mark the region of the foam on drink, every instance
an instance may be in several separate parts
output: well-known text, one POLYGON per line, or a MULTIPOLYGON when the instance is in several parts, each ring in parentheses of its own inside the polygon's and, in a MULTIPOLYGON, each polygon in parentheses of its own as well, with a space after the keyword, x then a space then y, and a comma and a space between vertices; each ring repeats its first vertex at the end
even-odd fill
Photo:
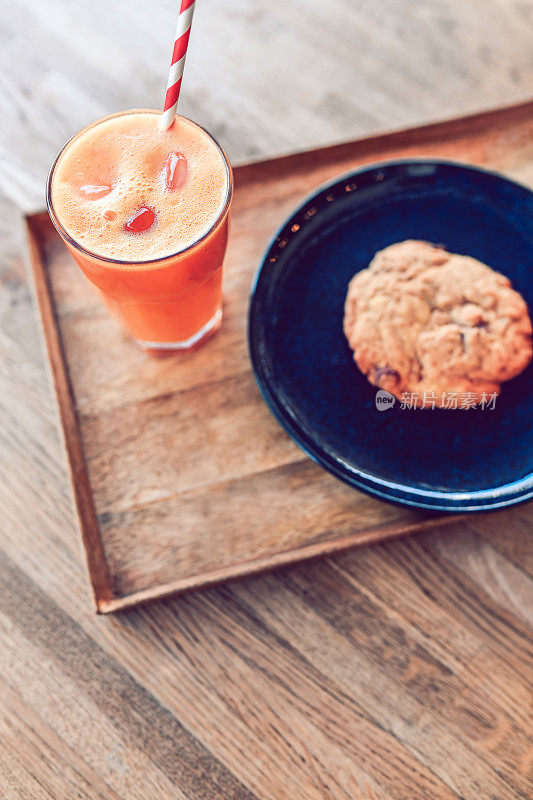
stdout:
POLYGON ((187 119, 178 116, 170 130, 162 131, 158 127, 159 114, 155 112, 135 112, 105 119, 80 133, 62 152, 54 169, 51 190, 55 213, 60 224, 77 243, 96 255, 132 262, 161 258, 185 249, 206 234, 219 217, 227 199, 229 179, 226 164, 218 147, 205 131, 187 119))

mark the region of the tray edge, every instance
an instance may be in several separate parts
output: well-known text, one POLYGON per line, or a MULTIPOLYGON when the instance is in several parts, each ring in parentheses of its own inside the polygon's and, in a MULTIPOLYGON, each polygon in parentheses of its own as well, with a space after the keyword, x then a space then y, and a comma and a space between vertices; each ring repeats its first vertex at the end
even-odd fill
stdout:
POLYGON ((355 534, 350 534, 327 541, 306 545, 259 558, 241 562, 217 570, 159 585, 157 589, 138 590, 100 603, 99 613, 106 614, 119 612, 157 600, 199 589, 211 587, 260 574, 264 574, 280 568, 292 566, 321 557, 326 557, 348 550, 421 532, 430 527, 440 527, 466 518, 465 514, 427 513, 428 517, 415 521, 393 522, 355 534))
POLYGON ((46 348, 49 374, 52 380, 59 412, 59 425, 65 449, 72 493, 82 539, 84 555, 88 570, 93 600, 97 613, 102 613, 103 606, 115 598, 112 578, 106 560, 91 489, 89 476, 81 438, 79 422, 59 328, 46 267, 40 230, 46 211, 23 216, 33 281, 34 300, 39 310, 41 332, 46 348))

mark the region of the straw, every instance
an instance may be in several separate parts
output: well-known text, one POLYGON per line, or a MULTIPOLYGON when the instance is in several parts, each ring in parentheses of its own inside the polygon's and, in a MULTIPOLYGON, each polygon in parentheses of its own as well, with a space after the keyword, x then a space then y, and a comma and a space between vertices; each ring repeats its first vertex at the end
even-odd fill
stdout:
POLYGON ((163 111, 160 121, 161 130, 167 130, 174 123, 181 86, 183 72, 187 50, 195 3, 195 0, 180 0, 180 11, 178 17, 175 39, 163 111))

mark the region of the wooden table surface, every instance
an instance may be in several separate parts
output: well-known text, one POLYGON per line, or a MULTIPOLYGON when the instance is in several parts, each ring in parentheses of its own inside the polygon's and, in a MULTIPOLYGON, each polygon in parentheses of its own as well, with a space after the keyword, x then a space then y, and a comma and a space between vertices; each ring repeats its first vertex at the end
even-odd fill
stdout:
MULTIPOLYGON (((452 523, 445 528, 163 602, 105 619, 94 616, 73 513, 55 402, 49 388, 23 262, 19 213, 42 206, 43 182, 49 162, 68 135, 100 114, 137 105, 158 105, 174 27, 175 2, 40 0, 11 0, 0 21, 0 409, 0 799, 251 800, 519 799, 531 796, 533 753, 531 719, 533 559, 528 518, 523 508, 452 523)), ((182 109, 215 131, 236 162, 525 99, 531 90, 533 3, 521 0, 446 0, 408 4, 403 0, 328 1, 198 0, 182 109)))

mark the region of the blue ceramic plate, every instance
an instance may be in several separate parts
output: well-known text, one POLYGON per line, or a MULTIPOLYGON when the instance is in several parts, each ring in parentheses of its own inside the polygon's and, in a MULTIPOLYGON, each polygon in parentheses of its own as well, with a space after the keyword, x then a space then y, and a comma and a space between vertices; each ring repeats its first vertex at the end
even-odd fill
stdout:
POLYGON ((533 366, 505 385, 493 409, 445 410, 404 410, 397 401, 392 408, 377 410, 375 390, 357 368, 342 332, 343 306, 348 283, 355 272, 366 267, 377 250, 410 237, 443 244, 449 251, 471 255, 507 275, 533 308, 533 192, 496 174, 468 166, 442 161, 394 161, 372 166, 340 177, 317 191, 294 212, 269 246, 253 286, 249 317, 249 342, 252 363, 263 397, 283 427, 308 454, 335 475, 355 487, 394 502, 436 510, 467 511, 496 508, 520 502, 533 496, 533 366))

